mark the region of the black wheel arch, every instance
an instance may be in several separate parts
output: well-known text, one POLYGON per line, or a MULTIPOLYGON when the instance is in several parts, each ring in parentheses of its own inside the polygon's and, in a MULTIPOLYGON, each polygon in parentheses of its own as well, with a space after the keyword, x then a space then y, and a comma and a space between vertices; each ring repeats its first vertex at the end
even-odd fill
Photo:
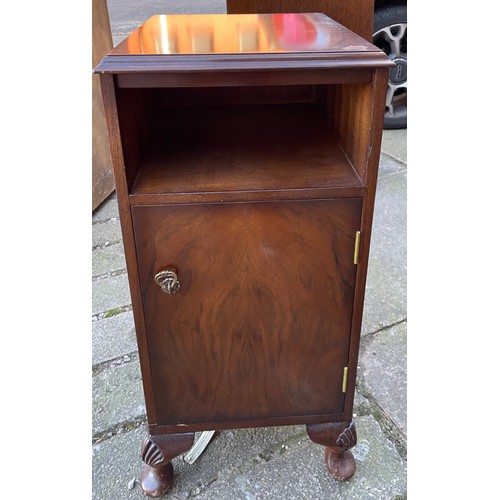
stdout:
POLYGON ((374 3, 374 9, 376 10, 383 7, 395 5, 407 5, 407 0, 375 0, 374 3))

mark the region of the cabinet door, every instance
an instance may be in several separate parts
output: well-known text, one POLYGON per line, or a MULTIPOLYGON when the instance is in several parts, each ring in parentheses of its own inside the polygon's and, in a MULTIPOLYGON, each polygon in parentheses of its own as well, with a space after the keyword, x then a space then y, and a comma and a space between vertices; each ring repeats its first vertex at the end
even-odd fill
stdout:
POLYGON ((157 416, 159 425, 216 422, 238 422, 279 417, 299 417, 342 413, 344 402, 342 387, 343 367, 347 366, 356 269, 353 260, 355 233, 359 228, 362 201, 359 197, 333 200, 162 206, 134 206, 132 211, 157 416), (155 282, 155 274, 168 267, 176 269, 181 288, 174 294, 166 294, 155 282))

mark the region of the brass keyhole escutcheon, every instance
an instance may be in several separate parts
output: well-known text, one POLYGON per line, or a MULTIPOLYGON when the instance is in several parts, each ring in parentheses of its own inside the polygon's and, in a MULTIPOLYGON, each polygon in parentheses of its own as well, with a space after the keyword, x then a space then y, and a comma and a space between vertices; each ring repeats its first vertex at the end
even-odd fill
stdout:
POLYGON ((175 271, 171 269, 167 269, 157 273, 154 278, 156 283, 161 287, 162 291, 168 294, 172 294, 177 292, 180 288, 180 283, 178 280, 177 275, 175 271))

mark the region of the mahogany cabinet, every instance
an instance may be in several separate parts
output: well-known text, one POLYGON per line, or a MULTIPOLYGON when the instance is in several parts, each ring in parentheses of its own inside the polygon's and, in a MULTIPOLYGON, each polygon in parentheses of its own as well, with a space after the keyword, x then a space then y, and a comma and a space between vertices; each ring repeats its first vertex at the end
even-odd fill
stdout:
POLYGON ((356 465, 349 449, 357 442, 352 413, 363 303, 389 61, 379 49, 323 14, 155 15, 108 54, 94 70, 101 78, 142 373, 149 430, 143 449, 143 490, 150 496, 162 496, 168 489, 173 477, 172 459, 192 447, 196 431, 304 423, 312 440, 325 446, 327 468, 337 480, 352 476, 356 465))

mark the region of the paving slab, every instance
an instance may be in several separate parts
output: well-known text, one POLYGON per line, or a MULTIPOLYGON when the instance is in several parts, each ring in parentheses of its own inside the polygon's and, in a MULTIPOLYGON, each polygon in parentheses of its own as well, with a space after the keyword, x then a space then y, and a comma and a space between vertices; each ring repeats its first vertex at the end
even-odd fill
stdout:
POLYGON ((126 266, 124 250, 122 241, 102 247, 94 249, 92 253, 92 274, 94 277, 117 271, 125 270, 126 266))
POLYGON ((368 269, 362 328, 362 336, 371 333, 405 320, 407 316, 407 281, 406 277, 407 263, 407 251, 406 188, 407 176, 406 169, 390 173, 380 175, 375 204, 371 246, 368 269))
MULTIPOLYGON (((185 498, 203 489, 221 475, 231 476, 252 466, 255 461, 269 460, 271 456, 280 452, 281 448, 295 439, 306 438, 305 426, 283 426, 279 427, 248 429, 228 430, 217 433, 199 459, 192 465, 185 463, 180 456, 174 460, 175 476, 174 486, 168 498, 185 498)), ((143 466, 140 457, 140 448, 146 433, 145 426, 130 432, 115 436, 93 447, 94 486, 99 493, 98 499, 122 498, 119 494, 124 485, 134 477, 139 481, 143 466), (121 483, 116 483, 119 478, 125 478, 121 483), (117 454, 116 461, 112 455, 117 454)), ((123 498, 142 498, 142 496, 131 496, 123 498)))
POLYGON ((130 307, 131 303, 130 291, 128 284, 128 276, 126 273, 92 281, 92 315, 102 314, 106 313, 110 314, 125 307, 130 307))
POLYGON ((363 338, 360 349, 358 376, 358 386, 362 388, 363 392, 368 393, 394 422, 399 430, 406 436, 407 432, 407 327, 406 321, 399 324, 363 338))
POLYGON ((402 162, 406 164, 407 162, 407 129, 397 129, 393 130, 384 130, 382 139, 382 143, 381 148, 383 152, 402 162))
POLYGON ((114 243, 122 241, 121 227, 119 219, 117 217, 94 223, 92 229, 92 248, 101 247, 114 243))
POLYGON ((92 414, 93 435, 97 436, 106 431, 117 428, 123 423, 140 421, 145 419, 145 405, 139 361, 131 359, 130 361, 118 366, 108 368, 93 376, 93 397, 92 414))
POLYGON ((92 322, 92 364, 96 365, 137 351, 137 345, 133 315, 132 311, 128 311, 92 322))
POLYGON ((233 476, 222 476, 197 497, 201 499, 237 500, 235 499, 274 500, 347 499, 351 500, 364 499, 391 500, 398 495, 404 495, 406 491, 406 464, 399 456, 394 446, 387 440, 372 416, 357 418, 358 444, 353 450, 358 472, 347 482, 334 481, 328 473, 324 464, 324 447, 317 445, 305 437, 273 459, 257 463, 247 471, 233 476))
POLYGON ((140 453, 145 434, 144 429, 141 427, 132 431, 120 434, 93 446, 92 451, 92 499, 97 500, 118 500, 139 499, 144 500, 145 497, 138 483, 132 490, 127 489, 129 482, 135 478, 139 482, 142 469, 140 453))
POLYGON ((381 154, 379 162, 379 176, 378 174, 379 180, 383 176, 388 174, 397 173, 401 171, 407 171, 407 165, 393 158, 389 155, 385 154, 381 154))
POLYGON ((118 206, 115 192, 113 192, 103 201, 99 207, 95 209, 92 215, 92 223, 101 222, 113 218, 119 218, 118 206))
POLYGON ((227 12, 226 4, 226 0, 198 0, 194 1, 176 0, 171 0, 162 3, 157 0, 144 0, 140 2, 130 2, 126 0, 109 0, 107 1, 114 46, 153 15, 160 14, 203 14, 208 13, 219 14, 227 12))
POLYGON ((171 493, 180 498, 185 497, 187 493, 198 494, 215 480, 223 477, 231 479, 250 469, 257 463, 270 460, 280 454, 282 450, 293 445, 298 440, 306 438, 305 426, 281 426, 264 428, 228 430, 217 433, 204 452, 194 464, 179 463, 176 474, 176 481, 171 493))

